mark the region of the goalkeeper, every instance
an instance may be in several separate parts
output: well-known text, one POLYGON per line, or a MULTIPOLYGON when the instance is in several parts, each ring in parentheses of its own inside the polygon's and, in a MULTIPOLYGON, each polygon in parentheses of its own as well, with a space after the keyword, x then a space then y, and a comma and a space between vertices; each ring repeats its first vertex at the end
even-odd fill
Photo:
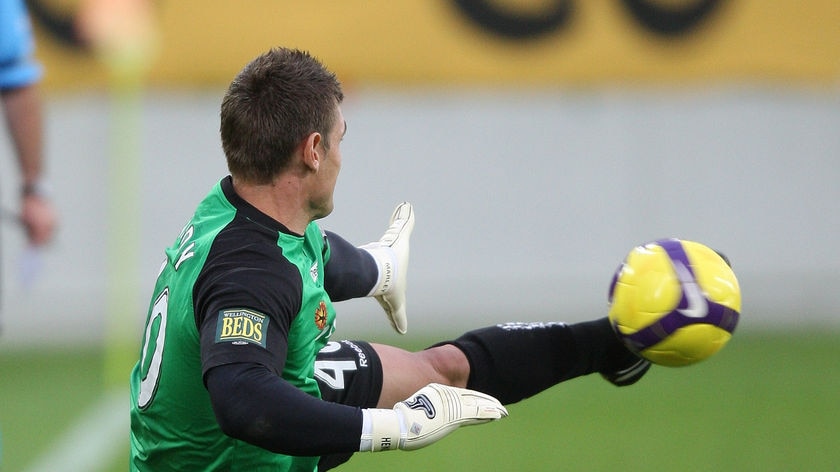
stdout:
POLYGON ((347 127, 340 108, 344 96, 335 76, 305 52, 275 48, 248 64, 231 83, 221 105, 221 138, 230 174, 213 187, 165 255, 151 300, 138 362, 131 373, 131 470, 328 470, 360 451, 412 450, 431 444, 461 426, 485 423, 508 415, 502 404, 517 402, 565 380, 598 371, 617 386, 635 382, 650 366, 622 347, 605 318, 585 323, 514 323, 475 330, 417 353, 360 341, 328 341, 335 328, 334 302, 366 296, 377 298, 397 332, 406 333, 405 292, 410 237, 416 217, 410 203, 398 205, 381 240, 357 248, 333 232, 323 232, 315 222, 333 211, 333 194, 341 163, 341 141, 347 127))

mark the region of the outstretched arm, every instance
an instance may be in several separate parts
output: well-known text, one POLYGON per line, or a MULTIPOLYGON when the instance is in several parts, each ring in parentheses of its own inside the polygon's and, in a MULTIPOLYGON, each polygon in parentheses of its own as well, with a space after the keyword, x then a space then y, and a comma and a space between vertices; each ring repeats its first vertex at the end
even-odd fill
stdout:
POLYGON ((405 202, 398 204, 391 216, 388 228, 380 239, 357 248, 334 233, 326 232, 325 236, 330 247, 330 256, 326 266, 325 287, 333 300, 338 301, 368 296, 376 299, 382 307, 395 330, 401 334, 405 334, 407 330, 406 299, 407 274, 409 259, 409 243, 415 220, 414 210, 410 203, 405 202))
POLYGON ((359 448, 362 419, 361 409, 322 401, 299 390, 261 365, 254 363, 237 363, 214 367, 205 374, 205 382, 218 423, 225 434, 277 453, 297 455, 322 455, 330 453, 355 451, 359 448))
POLYGON ((337 234, 329 231, 325 231, 330 250, 330 258, 326 265, 325 274, 325 287, 332 301, 341 301, 368 296, 375 286, 379 278, 379 269, 372 255, 368 252, 355 246, 337 234))
POLYGON ((424 447, 441 439, 460 427, 488 422, 507 416, 507 411, 495 398, 479 392, 436 384, 427 385, 406 399, 387 409, 362 409, 323 401, 302 392, 261 365, 253 363, 219 365, 206 373, 206 383, 217 420, 225 434, 277 453, 300 455, 320 455, 361 451, 413 450, 424 447))

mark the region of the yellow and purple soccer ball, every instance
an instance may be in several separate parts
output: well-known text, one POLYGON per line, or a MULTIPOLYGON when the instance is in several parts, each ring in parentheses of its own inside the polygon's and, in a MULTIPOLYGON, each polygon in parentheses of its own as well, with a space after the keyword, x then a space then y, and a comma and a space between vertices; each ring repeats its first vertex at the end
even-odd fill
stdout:
POLYGON ((741 294, 737 279, 728 261, 716 251, 698 242, 678 239, 662 239, 634 247, 616 271, 609 289, 609 318, 614 329, 630 350, 656 364, 667 366, 686 366, 708 358, 716 353, 728 343, 738 323, 741 309, 741 294))

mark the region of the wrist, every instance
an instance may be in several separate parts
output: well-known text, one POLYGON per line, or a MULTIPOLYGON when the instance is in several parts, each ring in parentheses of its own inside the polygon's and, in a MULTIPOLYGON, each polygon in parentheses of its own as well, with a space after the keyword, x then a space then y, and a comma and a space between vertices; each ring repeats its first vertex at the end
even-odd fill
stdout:
POLYGON ((26 182, 21 187, 21 196, 25 198, 28 197, 49 198, 51 192, 48 184, 42 179, 38 179, 26 182))
POLYGON ((363 414, 363 423, 360 444, 360 451, 367 452, 372 452, 392 450, 396 450, 402 448, 405 438, 402 415, 399 411, 384 409, 369 408, 362 410, 363 414))
POLYGON ((377 281, 366 296, 371 297, 384 295, 390 291, 393 285, 396 269, 396 255, 393 249, 378 242, 375 242, 359 247, 369 253, 373 258, 377 267, 378 273, 377 281))

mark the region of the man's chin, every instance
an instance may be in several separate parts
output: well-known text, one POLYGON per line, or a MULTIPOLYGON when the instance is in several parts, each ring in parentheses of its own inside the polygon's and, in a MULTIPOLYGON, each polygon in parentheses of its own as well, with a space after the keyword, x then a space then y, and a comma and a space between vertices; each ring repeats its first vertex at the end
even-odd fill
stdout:
POLYGON ((325 205, 318 209, 314 214, 313 220, 316 220, 324 218, 330 215, 334 211, 334 206, 333 202, 329 202, 329 204, 325 205))

